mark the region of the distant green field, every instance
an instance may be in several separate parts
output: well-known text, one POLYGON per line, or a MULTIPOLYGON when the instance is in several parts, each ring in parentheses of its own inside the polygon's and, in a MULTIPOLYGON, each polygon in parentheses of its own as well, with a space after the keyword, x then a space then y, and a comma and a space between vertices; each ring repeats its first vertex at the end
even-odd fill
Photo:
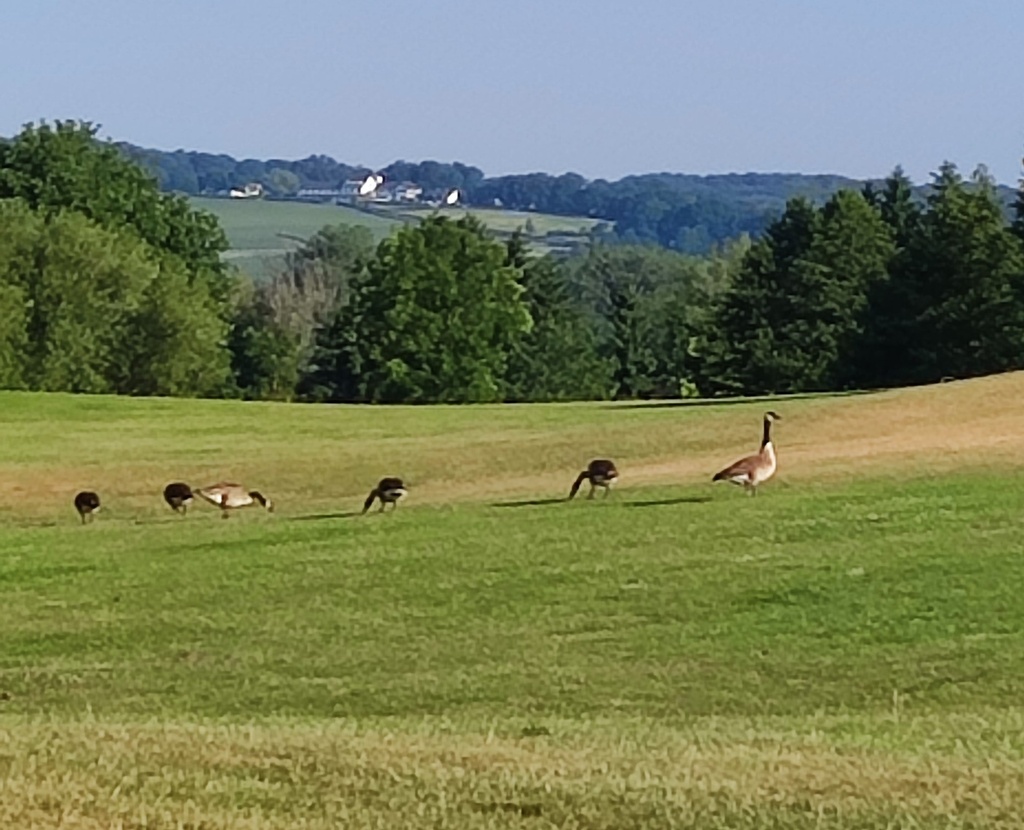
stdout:
POLYGON ((434 407, 352 407, 0 393, 0 827, 407 828, 566 827, 807 828, 1017 828, 1024 797, 1024 625, 1021 491, 1024 486, 1024 374, 868 395, 774 400, 781 473, 755 498, 709 480, 715 469, 756 448, 765 401, 671 406, 607 404, 434 407), (160 502, 162 485, 179 477, 195 485, 234 477, 275 499, 273 515, 253 508, 224 520, 202 503, 180 518, 160 502), (621 487, 606 500, 563 502, 576 472, 594 456, 611 456, 622 469, 621 487), (366 492, 385 473, 405 476, 411 495, 394 513, 358 515, 366 492), (99 491, 105 509, 84 528, 70 506, 76 489, 99 491))
POLYGON ((395 212, 407 217, 418 218, 435 213, 456 218, 470 213, 495 231, 509 233, 532 226, 535 236, 550 233, 580 234, 585 235, 603 220, 585 217, 563 216, 530 212, 493 209, 455 207, 438 209, 426 208, 396 208, 395 212))
MULTIPOLYGON (((466 209, 405 208, 378 206, 372 212, 344 206, 292 202, 192 197, 192 204, 217 216, 228 237, 231 247, 227 257, 244 271, 255 277, 266 277, 280 267, 286 254, 325 226, 333 224, 350 224, 368 227, 377 238, 383 238, 401 223, 417 221, 436 212, 454 217, 466 215, 466 209)), ((584 217, 566 217, 492 209, 472 209, 471 213, 481 219, 495 234, 503 237, 517 230, 525 230, 527 238, 539 253, 564 249, 568 246, 586 240, 588 233, 599 221, 584 217)))
POLYGON ((284 255, 327 225, 346 224, 366 226, 379 238, 386 236, 397 223, 349 207, 293 202, 207 198, 195 197, 190 200, 194 206, 209 211, 218 217, 231 245, 229 258, 243 270, 257 277, 265 276, 281 265, 284 255))

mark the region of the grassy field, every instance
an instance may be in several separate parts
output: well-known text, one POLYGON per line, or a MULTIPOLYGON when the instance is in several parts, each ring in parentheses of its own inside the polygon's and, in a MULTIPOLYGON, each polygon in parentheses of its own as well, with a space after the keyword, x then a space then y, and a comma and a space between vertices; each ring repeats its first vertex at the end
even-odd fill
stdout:
POLYGON ((257 277, 267 276, 280 266, 286 253, 298 247, 305 240, 327 225, 338 224, 351 224, 369 227, 378 238, 385 237, 398 222, 342 206, 289 202, 194 197, 190 200, 194 207, 208 211, 217 216, 228 237, 231 247, 228 258, 246 272, 257 277))
MULTIPOLYGON (((285 255, 326 225, 349 224, 369 227, 377 238, 383 238, 401 223, 416 222, 436 212, 456 218, 466 215, 466 209, 407 208, 379 206, 373 212, 342 206, 293 202, 193 197, 191 201, 195 207, 209 211, 218 217, 232 247, 226 257, 249 275, 260 278, 268 276, 281 267, 285 255)), ((533 229, 527 236, 536 251, 544 253, 586 240, 588 233, 599 221, 585 217, 567 217, 512 211, 473 209, 471 213, 482 221, 501 239, 527 226, 533 229)))
POLYGON ((0 394, 0 827, 261 828, 403 827, 1016 828, 1024 803, 1024 626, 1021 492, 1024 487, 1024 375, 867 395, 774 400, 781 473, 756 499, 709 480, 714 470, 757 447, 763 402, 672 406, 619 404, 382 408, 0 394), (207 483, 235 478, 275 499, 276 512, 244 511, 225 521, 201 504, 184 519, 170 513, 158 495, 167 480, 207 483), (595 455, 616 458, 624 480, 607 501, 561 501, 576 473, 595 455), (394 514, 358 516, 364 494, 385 473, 405 476, 411 496, 394 514), (70 500, 83 487, 100 491, 105 508, 90 526, 80 527, 70 500))

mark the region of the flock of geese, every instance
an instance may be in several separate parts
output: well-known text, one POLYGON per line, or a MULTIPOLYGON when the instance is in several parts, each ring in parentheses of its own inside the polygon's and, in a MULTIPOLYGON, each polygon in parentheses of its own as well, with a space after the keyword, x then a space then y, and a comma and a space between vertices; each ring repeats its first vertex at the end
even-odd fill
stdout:
MULTIPOLYGON (((255 490, 248 490, 240 484, 223 481, 194 491, 185 482, 173 482, 164 487, 163 498, 173 511, 185 516, 196 495, 220 509, 222 517, 226 519, 233 510, 258 504, 269 512, 273 511, 273 502, 255 490)), ((762 442, 758 453, 742 458, 715 474, 712 481, 727 481, 743 487, 751 495, 756 495, 758 486, 770 479, 777 470, 777 457, 771 437, 771 423, 782 418, 772 410, 764 413, 762 442)), ((587 499, 592 499, 598 487, 603 489, 605 499, 619 477, 616 465, 610 459, 595 459, 577 476, 570 489, 568 501, 574 498, 585 481, 591 484, 587 499)), ((389 503, 395 510, 399 501, 407 495, 407 490, 401 478, 385 476, 370 492, 364 503, 362 514, 369 511, 376 500, 380 503, 379 512, 383 512, 389 503)), ((84 524, 91 520, 100 509, 101 503, 98 494, 92 491, 82 491, 75 496, 74 505, 84 524)))

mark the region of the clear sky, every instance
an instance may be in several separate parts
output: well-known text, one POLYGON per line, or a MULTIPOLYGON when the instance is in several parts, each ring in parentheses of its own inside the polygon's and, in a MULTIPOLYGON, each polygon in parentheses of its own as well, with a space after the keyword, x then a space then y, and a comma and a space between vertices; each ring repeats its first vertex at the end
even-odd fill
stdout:
POLYGON ((981 161, 1005 184, 1017 182, 1024 153, 1024 0, 290 0, 8 0, 0 5, 0 135, 12 135, 28 120, 80 118, 99 123, 105 136, 162 149, 193 149, 245 157, 299 158, 317 152, 373 167, 398 159, 464 161, 491 174, 537 171, 611 178, 654 170, 702 173, 770 171, 883 176, 899 163, 919 182, 948 158, 968 173, 981 161))

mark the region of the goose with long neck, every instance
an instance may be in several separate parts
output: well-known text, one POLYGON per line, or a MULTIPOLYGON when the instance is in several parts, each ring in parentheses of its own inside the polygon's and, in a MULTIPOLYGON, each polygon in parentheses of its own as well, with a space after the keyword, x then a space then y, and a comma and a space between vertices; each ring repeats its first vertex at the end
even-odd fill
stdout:
POLYGON ((767 411, 763 419, 763 436, 759 453, 740 459, 714 475, 713 481, 728 481, 744 487, 750 495, 756 495, 758 486, 771 478, 777 470, 777 455, 771 436, 771 426, 774 421, 781 420, 781 416, 772 411, 767 411))
POLYGON ((205 500, 221 509, 223 518, 228 518, 229 512, 231 510, 258 504, 271 513, 274 508, 272 502, 257 491, 247 491, 242 485, 229 482, 219 482, 213 485, 195 490, 197 494, 205 500))
POLYGON ((379 500, 380 504, 379 512, 383 512, 387 504, 392 504, 392 511, 396 509, 398 502, 407 495, 407 490, 401 478, 393 477, 384 477, 369 494, 364 503, 363 514, 369 511, 375 500, 379 500))
POLYGON ((593 499, 596 488, 600 487, 604 489, 604 497, 608 496, 610 489, 618 479, 618 471, 613 461, 606 459, 595 459, 589 463, 587 469, 579 473, 571 488, 568 498, 569 501, 574 498, 584 481, 588 481, 591 486, 587 498, 593 499))

